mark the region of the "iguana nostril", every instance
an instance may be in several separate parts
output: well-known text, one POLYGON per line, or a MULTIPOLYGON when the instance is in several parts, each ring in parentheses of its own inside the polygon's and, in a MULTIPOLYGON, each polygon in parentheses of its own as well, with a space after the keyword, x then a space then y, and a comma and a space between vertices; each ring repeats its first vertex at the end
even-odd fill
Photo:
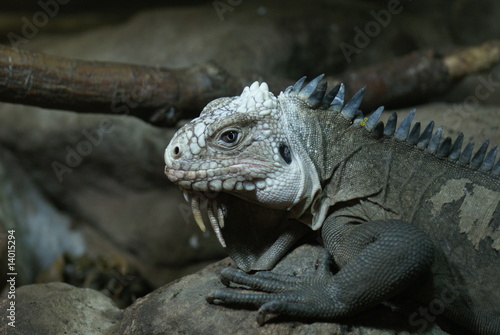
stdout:
POLYGON ((177 146, 176 145, 173 149, 173 152, 174 158, 179 158, 181 156, 181 152, 179 147, 177 146))

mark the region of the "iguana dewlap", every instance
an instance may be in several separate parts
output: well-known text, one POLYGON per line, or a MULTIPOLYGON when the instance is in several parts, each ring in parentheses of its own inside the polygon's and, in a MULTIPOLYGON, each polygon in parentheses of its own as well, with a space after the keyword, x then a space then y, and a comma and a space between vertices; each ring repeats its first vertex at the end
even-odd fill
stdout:
MULTIPOLYGON (((378 108, 368 119, 358 110, 363 94, 362 89, 345 105, 343 84, 326 93, 326 82, 319 76, 303 87, 305 77, 276 97, 270 92, 266 83, 255 83, 245 88, 240 96, 214 100, 206 106, 200 115, 178 131, 165 151, 166 176, 180 187, 191 204, 195 221, 205 231, 203 210, 219 240, 239 266, 245 271, 269 269, 304 235, 306 226, 319 232, 327 253, 315 275, 306 277, 282 276, 266 271, 251 275, 236 269, 225 269, 222 274, 225 280, 244 285, 257 292, 225 288, 214 293, 208 301, 224 304, 251 305, 259 307, 259 320, 263 321, 266 313, 318 319, 333 319, 355 314, 395 296, 411 284, 426 289, 416 297, 424 306, 438 298, 443 305, 441 313, 455 322, 480 334, 500 334, 500 161, 496 161, 497 145, 488 150, 488 140, 474 153, 472 142, 462 148, 463 134, 454 139, 442 138, 442 127, 435 130, 432 122, 422 130, 419 122, 413 124, 414 110, 396 128, 397 118, 393 113, 385 125, 379 121, 383 108, 378 108), (231 195, 268 208, 271 213, 266 221, 243 227, 224 225, 225 219, 231 208, 231 195), (340 269, 335 274, 328 267, 330 256, 340 269), (444 291, 451 291, 450 299, 440 299, 444 291)), ((408 322, 417 328, 423 316, 417 313, 408 322)))

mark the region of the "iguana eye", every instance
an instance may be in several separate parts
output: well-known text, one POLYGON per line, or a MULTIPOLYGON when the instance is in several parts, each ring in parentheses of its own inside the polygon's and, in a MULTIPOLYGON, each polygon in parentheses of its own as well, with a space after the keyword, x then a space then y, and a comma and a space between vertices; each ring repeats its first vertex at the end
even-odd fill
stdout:
POLYGON ((238 131, 234 130, 230 130, 223 132, 220 136, 220 140, 227 144, 233 144, 237 142, 239 138, 240 135, 238 131))

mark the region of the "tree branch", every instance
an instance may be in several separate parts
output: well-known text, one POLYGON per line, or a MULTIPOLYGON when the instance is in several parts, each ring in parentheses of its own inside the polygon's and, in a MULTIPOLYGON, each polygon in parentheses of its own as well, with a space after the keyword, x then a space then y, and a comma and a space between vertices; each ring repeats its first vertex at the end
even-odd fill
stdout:
POLYGON ((342 82, 346 84, 347 93, 352 96, 359 88, 367 86, 362 107, 366 109, 374 109, 381 105, 392 108, 410 106, 417 103, 421 103, 447 91, 458 81, 467 75, 491 68, 500 61, 500 41, 490 41, 483 44, 446 52, 440 52, 435 50, 415 52, 411 54, 379 64, 362 69, 358 71, 350 72, 335 78, 329 78, 332 84, 342 82))
MULTIPOLYGON (((153 124, 165 126, 175 125, 178 119, 195 117, 207 103, 216 98, 240 94, 243 86, 247 85, 255 78, 255 74, 237 78, 213 62, 197 65, 184 69, 176 69, 120 63, 76 60, 35 52, 0 46, 0 101, 49 108, 91 113, 122 114, 133 115, 153 124)), ((454 82, 468 74, 489 68, 500 61, 500 44, 497 40, 444 54, 435 51, 418 52, 340 76, 327 78, 331 85, 344 81, 349 96, 362 86, 367 86, 363 108, 370 109, 383 105, 390 107, 402 107, 422 102, 449 89, 454 82)), ((276 94, 294 81, 266 74, 265 79, 276 94)))
POLYGON ((159 124, 174 124, 179 115, 178 110, 194 112, 182 117, 194 116, 208 102, 218 97, 229 94, 240 94, 242 83, 214 63, 196 65, 187 69, 172 70, 161 67, 146 66, 108 62, 85 61, 54 56, 39 52, 35 52, 0 46, 0 101, 42 107, 90 113, 105 113, 134 115, 148 122, 159 124))

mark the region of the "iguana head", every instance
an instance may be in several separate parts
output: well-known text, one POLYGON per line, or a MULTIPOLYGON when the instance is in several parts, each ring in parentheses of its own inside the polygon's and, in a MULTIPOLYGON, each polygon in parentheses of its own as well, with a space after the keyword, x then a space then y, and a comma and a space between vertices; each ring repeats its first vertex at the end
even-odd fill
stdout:
POLYGON ((323 156, 319 149, 326 145, 325 134, 321 133, 323 118, 315 114, 324 114, 334 109, 339 112, 343 104, 343 86, 338 86, 325 96, 326 82, 319 84, 323 76, 319 76, 303 88, 305 77, 276 97, 270 92, 266 83, 255 83, 245 88, 240 96, 214 100, 205 107, 200 116, 181 128, 173 138, 165 151, 166 174, 170 180, 183 188, 185 196, 191 203, 195 219, 201 229, 205 230, 200 208, 202 203, 206 202, 208 218, 220 242, 224 245, 221 230, 223 226, 224 207, 216 201, 216 192, 225 192, 270 208, 288 210, 292 218, 301 218, 321 192, 321 171, 324 167, 323 156))
POLYGON ((214 100, 205 107, 200 116, 184 126, 176 134, 165 151, 166 174, 170 180, 180 186, 191 203, 196 221, 204 229, 199 208, 201 200, 213 203, 208 208, 208 216, 216 232, 223 223, 223 209, 214 204, 215 200, 208 197, 206 191, 232 193, 241 198, 262 204, 269 208, 290 209, 304 198, 305 193, 311 192, 308 181, 316 176, 309 176, 314 170, 304 164, 302 160, 297 158, 292 141, 286 131, 286 119, 281 109, 279 100, 270 92, 266 83, 255 82, 249 87, 245 87, 240 96, 214 100))

